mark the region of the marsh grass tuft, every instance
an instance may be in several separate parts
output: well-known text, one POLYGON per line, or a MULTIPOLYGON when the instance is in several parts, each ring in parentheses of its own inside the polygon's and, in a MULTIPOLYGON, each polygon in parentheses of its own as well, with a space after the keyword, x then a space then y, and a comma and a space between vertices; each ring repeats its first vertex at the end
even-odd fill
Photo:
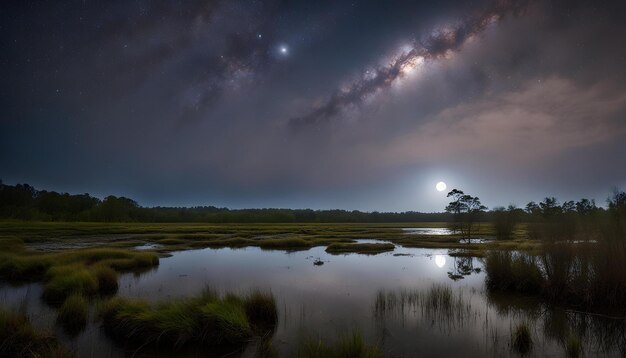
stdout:
POLYGON ((57 358, 72 357, 71 352, 58 343, 56 338, 48 333, 42 332, 35 329, 31 324, 28 318, 24 315, 13 312, 0 308, 0 357, 46 357, 57 358))
POLYGON ((63 327, 65 331, 71 335, 75 335, 84 329, 87 324, 89 316, 89 306, 87 301, 81 294, 73 294, 67 298, 59 310, 57 317, 57 322, 63 327))
POLYGON ((254 322, 253 327, 258 333, 263 334, 274 329, 276 327, 278 319, 278 312, 274 296, 270 294, 255 290, 245 298, 244 303, 245 312, 250 321, 254 322))
POLYGON ((365 343, 360 333, 355 331, 350 335, 342 336, 335 342, 329 344, 319 339, 314 339, 308 338, 301 342, 298 350, 297 357, 302 358, 380 358, 384 355, 376 345, 369 345, 365 343))
POLYGON ((48 302, 54 304, 58 304, 62 302, 69 296, 73 294, 83 294, 88 296, 95 294, 98 290, 98 280, 89 269, 82 265, 72 264, 73 265, 55 266, 49 269, 46 275, 47 282, 44 287, 43 298, 48 302))
POLYGON ((514 351, 519 354, 523 356, 527 355, 532 350, 533 342, 531 333, 528 324, 524 323, 520 323, 515 329, 512 333, 511 338, 511 346, 514 351))

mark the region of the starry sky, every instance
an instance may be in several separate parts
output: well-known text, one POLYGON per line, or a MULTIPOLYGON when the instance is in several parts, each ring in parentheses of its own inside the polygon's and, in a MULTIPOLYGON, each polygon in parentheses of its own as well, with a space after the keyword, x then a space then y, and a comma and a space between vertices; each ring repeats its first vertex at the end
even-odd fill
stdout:
POLYGON ((419 1, 330 0, 310 1, 171 0, 53 1, 7 0, 0 3, 0 177, 5 184, 28 183, 38 188, 103 196, 110 194, 130 196, 143 205, 255 207, 330 208, 388 211, 442 211, 447 199, 434 189, 438 180, 480 197, 487 206, 527 203, 553 194, 562 201, 594 197, 601 205, 613 188, 626 188, 626 6, 624 1, 529 0, 419 1))

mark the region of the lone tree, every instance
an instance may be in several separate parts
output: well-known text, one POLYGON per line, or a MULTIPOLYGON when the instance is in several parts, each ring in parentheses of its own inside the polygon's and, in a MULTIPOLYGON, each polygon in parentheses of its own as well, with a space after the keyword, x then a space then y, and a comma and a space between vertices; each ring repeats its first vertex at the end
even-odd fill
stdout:
POLYGON ((447 197, 451 197, 454 199, 446 206, 446 211, 453 214, 455 219, 455 223, 460 227, 462 235, 466 238, 468 243, 471 243, 471 236, 474 225, 480 212, 485 210, 488 208, 480 203, 480 198, 465 194, 462 190, 454 189, 447 194, 447 197))

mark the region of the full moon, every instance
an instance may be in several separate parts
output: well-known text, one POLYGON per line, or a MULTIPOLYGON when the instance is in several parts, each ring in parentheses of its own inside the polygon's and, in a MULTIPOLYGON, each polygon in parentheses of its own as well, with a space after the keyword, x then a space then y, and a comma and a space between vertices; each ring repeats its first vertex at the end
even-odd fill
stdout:
POLYGON ((445 182, 441 181, 436 184, 436 190, 440 192, 446 190, 447 186, 445 182))

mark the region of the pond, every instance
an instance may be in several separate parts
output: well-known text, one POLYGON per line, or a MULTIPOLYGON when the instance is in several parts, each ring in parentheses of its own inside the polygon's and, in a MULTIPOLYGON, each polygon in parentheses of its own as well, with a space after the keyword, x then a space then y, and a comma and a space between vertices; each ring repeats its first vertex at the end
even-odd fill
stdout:
MULTIPOLYGON (((158 301, 197 294, 208 286, 218 290, 245 293, 255 288, 271 291, 276 298, 279 311, 279 323, 272 340, 273 347, 284 357, 293 356, 302 337, 311 336, 334 340, 339 335, 359 330, 367 342, 377 344, 389 356, 462 356, 507 356, 511 354, 510 339, 512 329, 520 322, 528 322, 535 343, 529 356, 563 356, 566 338, 574 334, 579 336, 588 355, 620 356, 619 347, 624 345, 623 324, 614 332, 607 332, 605 318, 549 308, 533 298, 497 297, 485 292, 485 277, 481 260, 469 257, 451 257, 446 250, 395 247, 395 251, 377 255, 330 255, 322 246, 299 252, 267 251, 254 247, 239 249, 204 249, 175 252, 169 257, 161 259, 159 267, 141 274, 126 274, 121 277, 118 295, 158 301), (442 306, 432 299, 443 290, 451 295, 442 306), (323 261, 324 265, 314 265, 314 261, 323 261)), ((26 310, 37 326, 54 330, 55 311, 40 301, 41 284, 30 284, 17 287, 0 286, 0 300, 13 308, 26 310)), ((127 352, 107 339, 96 322, 92 322, 83 333, 72 339, 55 330, 79 356, 117 357, 138 352, 127 352)), ((185 353, 190 356, 205 355, 204 351, 185 353)), ((138 356, 148 352, 152 356, 158 353, 144 350, 138 356)), ((254 356, 249 350, 242 356, 254 356)))

